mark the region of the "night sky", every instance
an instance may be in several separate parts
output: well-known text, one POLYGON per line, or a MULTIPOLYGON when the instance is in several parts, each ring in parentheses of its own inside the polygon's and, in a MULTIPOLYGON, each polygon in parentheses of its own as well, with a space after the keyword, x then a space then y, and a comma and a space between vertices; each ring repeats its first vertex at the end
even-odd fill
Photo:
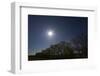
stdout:
MULTIPOLYGON (((79 35, 83 34, 87 34, 88 18, 86 17, 78 17, 62 16, 51 16, 35 15, 28 15, 28 51, 29 53, 32 52, 32 49, 42 49, 50 47, 51 44, 55 44, 60 42, 61 41, 68 41, 79 35), (47 33, 48 33, 49 30, 53 31, 53 36, 51 37, 49 37, 47 33)), ((35 52, 37 52, 36 50, 35 52)))

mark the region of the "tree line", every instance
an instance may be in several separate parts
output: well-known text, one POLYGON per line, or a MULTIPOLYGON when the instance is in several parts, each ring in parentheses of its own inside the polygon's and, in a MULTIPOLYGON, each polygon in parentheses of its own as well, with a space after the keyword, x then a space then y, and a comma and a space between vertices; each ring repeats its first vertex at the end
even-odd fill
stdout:
POLYGON ((41 60, 56 59, 66 59, 81 58, 87 58, 88 56, 88 44, 87 35, 82 35, 84 34, 81 35, 76 37, 72 39, 68 42, 64 41, 60 41, 59 43, 52 45, 48 48, 46 48, 46 49, 41 51, 41 52, 34 54, 36 55, 29 56, 29 60, 41 60))

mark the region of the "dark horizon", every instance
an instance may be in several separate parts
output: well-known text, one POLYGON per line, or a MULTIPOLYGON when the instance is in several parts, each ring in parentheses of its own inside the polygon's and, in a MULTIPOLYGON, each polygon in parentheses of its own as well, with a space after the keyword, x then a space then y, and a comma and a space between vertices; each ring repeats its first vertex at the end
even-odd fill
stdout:
MULTIPOLYGON (((86 17, 79 17, 63 16, 52 16, 36 15, 28 15, 28 53, 30 53, 34 50, 32 49, 40 49, 49 48, 51 44, 55 44, 60 42, 61 41, 68 41, 82 34, 86 34, 86 36, 88 32, 87 28, 88 30, 88 18, 86 17), (47 33, 50 29, 51 30, 55 33, 54 34, 52 37, 48 37, 47 33)), ((37 51, 33 51, 36 53, 37 52, 40 52, 36 50, 37 51)))

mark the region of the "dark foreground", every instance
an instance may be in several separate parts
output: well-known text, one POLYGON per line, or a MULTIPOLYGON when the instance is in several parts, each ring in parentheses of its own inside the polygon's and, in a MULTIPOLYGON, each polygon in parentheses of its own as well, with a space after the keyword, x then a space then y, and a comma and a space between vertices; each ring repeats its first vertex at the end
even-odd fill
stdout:
POLYGON ((63 58, 65 57, 57 57, 45 58, 41 57, 43 58, 39 57, 33 56, 28 56, 28 61, 41 60, 53 60, 66 59, 85 59, 89 57, 71 57, 65 58, 67 57, 63 58))

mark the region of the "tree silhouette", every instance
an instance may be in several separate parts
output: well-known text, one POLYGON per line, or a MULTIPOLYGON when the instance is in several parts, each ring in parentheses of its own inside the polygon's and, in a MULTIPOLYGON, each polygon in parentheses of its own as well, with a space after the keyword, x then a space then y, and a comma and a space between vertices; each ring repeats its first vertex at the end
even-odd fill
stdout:
POLYGON ((88 57, 88 53, 87 44, 88 46, 87 41, 87 35, 82 35, 84 34, 81 35, 74 38, 68 42, 64 41, 60 41, 59 43, 52 45, 48 48, 45 48, 47 49, 40 51, 42 52, 36 53, 37 54, 33 56, 29 56, 29 60, 43 60, 47 59, 45 60, 50 59, 66 59, 81 58, 87 58, 88 57))

